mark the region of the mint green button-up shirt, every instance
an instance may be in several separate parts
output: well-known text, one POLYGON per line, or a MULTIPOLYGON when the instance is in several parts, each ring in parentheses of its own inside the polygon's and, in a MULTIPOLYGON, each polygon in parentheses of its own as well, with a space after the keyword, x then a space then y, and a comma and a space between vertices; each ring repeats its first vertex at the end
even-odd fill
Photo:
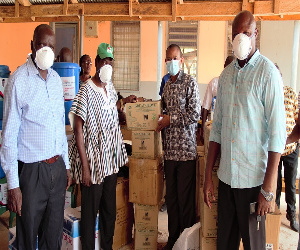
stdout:
POLYGON ((220 77, 219 81, 216 105, 210 138, 211 141, 221 144, 221 159, 218 174, 219 179, 233 188, 249 188, 261 185, 263 182, 267 165, 268 151, 282 153, 285 147, 286 137, 286 128, 283 87, 282 78, 274 64, 257 50, 246 65, 242 69, 239 65, 237 59, 225 68, 220 77))

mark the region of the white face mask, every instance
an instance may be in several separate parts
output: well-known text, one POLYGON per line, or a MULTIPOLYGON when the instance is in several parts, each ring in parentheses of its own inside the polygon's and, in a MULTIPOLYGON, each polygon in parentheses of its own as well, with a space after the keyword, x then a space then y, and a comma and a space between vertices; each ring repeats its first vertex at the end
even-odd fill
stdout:
POLYGON ((46 70, 48 69, 53 65, 54 59, 55 56, 53 51, 50 47, 46 46, 36 51, 36 55, 35 60, 37 66, 42 70, 46 70))
POLYGON ((111 65, 107 64, 103 66, 100 69, 99 73, 99 77, 101 81, 101 82, 105 83, 109 83, 111 81, 113 69, 111 65))
POLYGON ((180 60, 170 60, 172 61, 167 61, 166 66, 167 64, 167 70, 170 74, 170 75, 174 76, 179 72, 180 68, 180 60))
POLYGON ((236 57, 240 60, 246 60, 249 55, 252 49, 251 40, 251 39, 254 34, 250 37, 242 33, 238 33, 240 34, 236 35, 233 41, 233 52, 236 57))

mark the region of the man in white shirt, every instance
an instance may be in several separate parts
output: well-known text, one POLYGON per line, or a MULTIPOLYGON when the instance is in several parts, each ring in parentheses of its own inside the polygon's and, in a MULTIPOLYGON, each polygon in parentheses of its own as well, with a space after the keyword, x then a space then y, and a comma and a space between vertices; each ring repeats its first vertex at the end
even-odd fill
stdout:
MULTIPOLYGON (((217 96, 217 92, 218 84, 219 77, 214 77, 209 83, 207 87, 203 102, 202 106, 201 117, 202 123, 202 127, 200 137, 201 142, 204 143, 203 132, 204 125, 207 119, 208 113, 211 109, 213 98, 217 96)), ((224 68, 228 65, 233 61, 233 56, 228 56, 225 61, 224 66, 224 68)))

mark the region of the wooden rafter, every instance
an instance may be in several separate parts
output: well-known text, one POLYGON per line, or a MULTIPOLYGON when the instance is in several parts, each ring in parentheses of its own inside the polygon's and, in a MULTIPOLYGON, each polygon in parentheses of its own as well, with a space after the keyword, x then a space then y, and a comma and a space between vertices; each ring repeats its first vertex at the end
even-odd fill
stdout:
POLYGON ((185 20, 232 20, 233 17, 242 10, 248 10, 252 12, 257 19, 266 20, 299 20, 300 10, 300 0, 240 0, 224 1, 216 2, 215 0, 207 1, 202 1, 186 2, 182 0, 173 0, 169 2, 140 2, 137 0, 127 0, 129 2, 78 3, 78 0, 64 0, 63 4, 34 5, 30 5, 29 0, 16 0, 15 6, 0 6, 0 22, 22 22, 25 20, 30 22, 34 21, 38 22, 42 20, 47 21, 55 20, 59 21, 78 20, 80 13, 84 13, 85 20, 90 21, 117 20, 168 20, 172 21, 185 20))
POLYGON ((20 5, 18 1, 15 1, 15 17, 19 17, 19 15, 20 5))
POLYGON ((19 3, 23 6, 29 6, 32 4, 28 1, 30 0, 18 0, 19 3))
POLYGON ((68 0, 64 0, 63 9, 63 15, 67 15, 68 13, 68 0))
POLYGON ((177 11, 177 0, 172 0, 172 21, 175 22, 176 21, 177 11))

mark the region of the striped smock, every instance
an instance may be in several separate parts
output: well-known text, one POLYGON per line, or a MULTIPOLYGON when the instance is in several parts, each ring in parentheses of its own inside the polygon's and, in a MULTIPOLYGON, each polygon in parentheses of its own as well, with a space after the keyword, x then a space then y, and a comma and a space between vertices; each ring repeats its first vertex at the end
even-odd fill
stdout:
MULTIPOLYGON (((100 184, 106 176, 108 176, 118 172, 120 168, 128 162, 127 154, 124 146, 122 134, 120 129, 116 104, 117 100, 117 95, 112 83, 106 85, 107 97, 104 91, 104 89, 96 86, 90 78, 80 89, 73 102, 69 115, 71 125, 73 128, 74 119, 74 115, 79 116, 84 122, 83 129, 83 133, 87 157, 89 162, 91 174, 91 180, 92 184, 100 184)), ((73 178, 76 180, 76 184, 82 182, 82 166, 78 150, 76 144, 75 136, 73 136, 69 150, 70 167, 73 178)))

